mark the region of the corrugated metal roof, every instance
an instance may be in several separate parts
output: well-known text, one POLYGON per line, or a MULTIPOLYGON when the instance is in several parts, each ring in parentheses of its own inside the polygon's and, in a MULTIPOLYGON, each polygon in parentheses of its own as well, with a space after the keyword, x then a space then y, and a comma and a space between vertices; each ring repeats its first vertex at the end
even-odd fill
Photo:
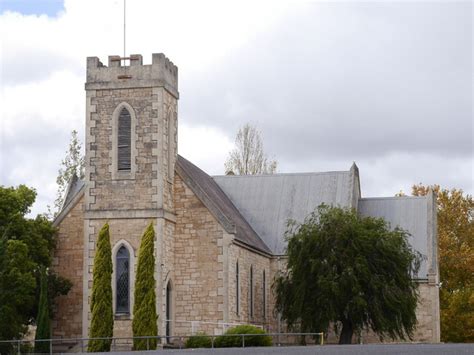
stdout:
MULTIPOLYGON (((387 198, 365 198, 359 200, 359 206, 358 210, 360 215, 367 216, 384 218, 390 224, 392 228, 399 227, 408 231, 411 235, 409 241, 412 247, 428 259, 428 239, 429 233, 428 228, 428 217, 429 209, 427 197, 391 197, 387 198)), ((423 260, 418 274, 418 278, 426 279, 428 271, 428 260, 423 260)))
POLYGON ((176 170, 178 174, 222 225, 228 233, 235 233, 236 239, 247 245, 269 254, 272 252, 269 249, 256 233, 227 196, 210 176, 193 164, 181 156, 178 155, 176 170))
POLYGON ((293 219, 300 222, 319 205, 323 203, 344 207, 350 207, 351 201, 352 182, 349 170, 337 172, 286 174, 231 176, 214 176, 214 180, 221 188, 274 254, 279 255, 285 254, 286 243, 284 239, 284 235, 288 219, 293 219))

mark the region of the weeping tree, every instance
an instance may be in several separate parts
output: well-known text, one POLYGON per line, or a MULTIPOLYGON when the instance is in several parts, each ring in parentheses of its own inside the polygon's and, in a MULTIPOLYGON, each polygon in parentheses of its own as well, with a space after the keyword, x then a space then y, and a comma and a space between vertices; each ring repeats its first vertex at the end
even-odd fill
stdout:
POLYGON ((36 321, 37 327, 35 337, 35 353, 50 353, 50 343, 46 341, 37 341, 43 339, 51 339, 51 330, 49 310, 48 297, 48 277, 46 268, 40 268, 40 291, 38 311, 38 315, 36 321))
MULTIPOLYGON (((94 338, 107 337, 111 338, 113 335, 113 319, 112 296, 112 266, 111 249, 108 223, 106 223, 99 232, 94 260, 92 293, 91 300, 91 311, 92 317, 90 326, 89 337, 94 338)), ((89 341, 88 352, 99 352, 110 351, 111 339, 103 340, 103 338, 89 341)))
POLYGON ((398 228, 392 229, 383 219, 360 216, 353 210, 321 205, 300 224, 293 221, 289 222, 286 237, 288 242, 287 251, 288 259, 287 270, 276 277, 273 286, 276 296, 276 308, 290 329, 297 329, 303 332, 326 332, 332 324, 339 337, 339 344, 350 344, 354 333, 359 334, 364 329, 370 329, 378 335, 382 341, 386 337, 403 339, 412 338, 416 325, 416 310, 418 298, 417 286, 412 278, 418 271, 421 259, 420 254, 412 249, 408 242, 408 232, 398 228))
MULTIPOLYGON (((157 336, 157 321, 155 285, 154 271, 155 269, 154 246, 154 241, 155 235, 153 225, 151 222, 142 237, 138 258, 138 262, 135 285, 134 302, 134 314, 132 326, 134 337, 145 336, 157 336)), ((139 350, 156 349, 157 345, 157 341, 155 337, 154 339, 134 339, 134 350, 139 350)))

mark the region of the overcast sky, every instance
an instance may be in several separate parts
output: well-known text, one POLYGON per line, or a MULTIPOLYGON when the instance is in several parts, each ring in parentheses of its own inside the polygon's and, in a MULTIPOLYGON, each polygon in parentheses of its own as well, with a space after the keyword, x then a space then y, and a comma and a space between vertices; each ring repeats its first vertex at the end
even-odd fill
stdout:
MULTIPOLYGON (((248 121, 261 129, 267 154, 279 162, 278 172, 301 172, 349 169, 354 160, 360 168, 362 196, 392 196, 400 190, 410 193, 410 185, 418 182, 460 188, 473 195, 473 138, 472 3, 449 1, 292 2, 262 1, 153 1, 127 0, 127 54, 143 54, 145 64, 151 64, 151 53, 164 52, 179 68, 179 153, 211 174, 223 174, 226 155, 232 149, 236 130, 248 121)), ((123 53, 123 0, 0 0, 0 101, 0 184, 10 186, 22 183, 35 188, 39 195, 32 213, 46 212, 46 204, 53 204, 56 192, 55 179, 73 129, 78 130, 83 141, 85 125, 85 69, 87 56, 98 56, 105 64, 108 55, 123 53)))

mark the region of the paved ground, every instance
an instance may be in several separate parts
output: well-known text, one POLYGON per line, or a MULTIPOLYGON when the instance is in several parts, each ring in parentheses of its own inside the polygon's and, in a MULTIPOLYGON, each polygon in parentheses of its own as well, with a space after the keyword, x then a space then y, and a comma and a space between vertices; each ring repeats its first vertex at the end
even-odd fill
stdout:
MULTIPOLYGON (((257 348, 238 348, 216 349, 198 349, 176 350, 142 351, 130 352, 130 354, 137 355, 164 354, 177 355, 175 354, 194 355, 201 355, 205 354, 218 355, 238 355, 242 354, 263 355, 279 354, 298 355, 306 355, 310 354, 325 355, 348 354, 355 355, 398 354, 396 355, 413 354, 427 354, 431 355, 454 354, 465 354, 474 355, 474 344, 389 344, 385 345, 381 344, 372 344, 368 345, 336 345, 314 346, 277 347, 257 348)), ((115 354, 120 355, 126 354, 126 352, 111 352, 102 354, 111 355, 115 354)))

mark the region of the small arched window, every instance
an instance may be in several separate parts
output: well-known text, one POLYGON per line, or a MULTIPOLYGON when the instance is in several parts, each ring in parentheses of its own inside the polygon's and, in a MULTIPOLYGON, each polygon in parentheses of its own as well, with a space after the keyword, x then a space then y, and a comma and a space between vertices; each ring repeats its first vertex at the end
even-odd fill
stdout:
POLYGON ((118 119, 117 152, 117 166, 118 170, 125 171, 131 170, 131 116, 129 111, 124 107, 123 107, 120 112, 118 119))
POLYGON ((130 313, 130 275, 129 271, 130 267, 130 255, 128 249, 122 245, 119 249, 116 255, 116 313, 130 313))

